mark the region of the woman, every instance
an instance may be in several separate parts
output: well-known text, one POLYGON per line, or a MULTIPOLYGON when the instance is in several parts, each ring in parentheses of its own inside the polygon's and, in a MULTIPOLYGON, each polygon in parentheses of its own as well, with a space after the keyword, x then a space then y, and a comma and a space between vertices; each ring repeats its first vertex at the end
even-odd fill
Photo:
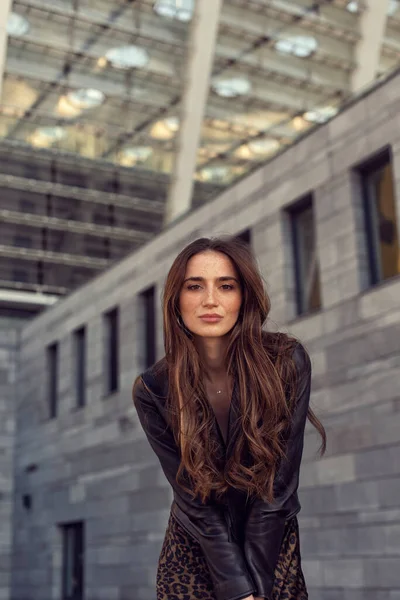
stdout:
POLYGON ((300 507, 297 492, 306 416, 322 435, 322 454, 326 445, 325 429, 309 408, 311 367, 309 357, 301 344, 285 334, 267 333, 262 330, 270 309, 270 303, 254 258, 246 245, 234 238, 207 239, 201 238, 188 245, 176 258, 167 276, 163 301, 165 358, 136 379, 132 396, 142 426, 175 494, 157 573, 157 600, 234 600, 281 599, 304 600, 308 597, 301 566, 297 518, 300 507))

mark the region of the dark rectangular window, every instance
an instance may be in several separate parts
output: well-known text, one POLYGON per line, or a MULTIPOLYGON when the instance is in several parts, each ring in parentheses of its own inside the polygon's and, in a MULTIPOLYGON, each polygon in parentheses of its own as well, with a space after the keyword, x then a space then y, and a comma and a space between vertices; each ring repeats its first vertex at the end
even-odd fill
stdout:
POLYGON ((152 286, 140 294, 143 307, 144 321, 144 334, 145 348, 144 357, 145 363, 144 367, 147 368, 154 364, 156 360, 156 343, 155 336, 156 332, 155 327, 155 286, 152 286))
POLYGON ((32 242, 32 237, 18 234, 14 236, 14 246, 25 248, 32 248, 33 243, 32 242))
POLYGON ((84 594, 84 527, 82 522, 67 524, 61 526, 62 534, 62 600, 83 600, 84 594))
POLYGON ((105 330, 105 355, 106 395, 117 391, 119 381, 119 338, 118 331, 119 327, 118 308, 115 308, 104 315, 105 330))
POLYGON ((24 283, 29 282, 29 274, 27 270, 18 268, 14 268, 12 272, 12 280, 18 282, 24 283))
POLYGON ((35 211, 35 204, 33 201, 25 199, 20 199, 19 204, 20 211, 24 213, 34 213, 35 211))
POLYGON ((49 417, 54 419, 57 415, 58 401, 58 343, 54 343, 47 347, 47 366, 48 388, 47 393, 48 397, 49 417))
POLYGON ((251 230, 249 229, 245 229, 247 230, 244 230, 236 236, 236 237, 249 245, 251 245, 251 230))
POLYGON ((76 404, 77 407, 83 407, 86 403, 86 332, 85 327, 82 327, 74 332, 74 338, 75 372, 75 382, 76 404))
POLYGON ((316 310, 321 307, 321 300, 319 266, 316 244, 315 224, 312 195, 309 195, 294 204, 289 210, 291 225, 293 257, 294 261, 296 292, 297 311, 298 315, 316 310))
POLYGON ((398 224, 396 214, 396 204, 393 171, 390 151, 387 150, 380 155, 359 168, 363 195, 363 204, 365 219, 365 225, 368 254, 370 284, 372 285, 400 274, 400 260, 398 224))

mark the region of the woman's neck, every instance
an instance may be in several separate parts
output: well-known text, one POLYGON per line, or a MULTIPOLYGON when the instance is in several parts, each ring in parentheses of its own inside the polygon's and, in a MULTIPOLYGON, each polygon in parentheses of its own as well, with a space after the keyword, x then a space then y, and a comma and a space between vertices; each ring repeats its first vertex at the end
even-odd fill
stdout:
POLYGON ((214 338, 196 338, 195 344, 208 378, 212 380, 226 375, 226 352, 228 345, 230 339, 226 336, 222 337, 214 338))

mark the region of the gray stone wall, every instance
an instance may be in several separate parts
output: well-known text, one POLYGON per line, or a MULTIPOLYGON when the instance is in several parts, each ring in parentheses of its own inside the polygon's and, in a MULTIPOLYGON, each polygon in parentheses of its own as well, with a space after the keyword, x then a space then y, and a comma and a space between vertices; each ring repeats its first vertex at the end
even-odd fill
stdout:
POLYGON ((10 577, 12 560, 13 538, 13 531, 15 524, 13 520, 14 454, 15 426, 16 377, 18 362, 19 331, 23 324, 23 320, 0 317, 0 600, 10 600, 10 577))
MULTIPOLYGON (((15 537, 12 600, 53 600, 60 598, 61 552, 59 524, 79 520, 85 521, 85 600, 153 600, 156 568, 172 495, 138 424, 131 400, 131 386, 143 363, 141 308, 136 295, 153 284, 160 294, 167 271, 176 253, 189 241, 203 234, 237 233, 247 227, 252 229, 253 245, 272 300, 271 326, 287 329, 305 342, 313 360, 312 405, 328 430, 328 452, 322 460, 315 460, 318 441, 314 430, 308 426, 301 477, 301 543, 304 568, 312 600, 398 600, 400 596, 400 401, 398 384, 400 360, 400 277, 368 289, 365 274, 366 257, 360 206, 360 189, 351 168, 391 143, 397 189, 400 185, 400 108, 398 101, 399 75, 353 103, 345 111, 224 193, 163 232, 153 241, 34 320, 22 332, 15 473, 15 513, 19 524, 15 537), (295 317, 292 263, 288 228, 283 209, 308 192, 314 191, 323 302, 323 309, 307 316, 295 317), (103 396, 103 313, 115 306, 120 308, 120 390, 109 397, 103 396), (88 404, 83 410, 74 409, 72 331, 83 324, 88 325, 88 404), (59 417, 50 421, 47 417, 45 364, 45 347, 57 339, 60 344, 59 417), (23 493, 32 495, 32 510, 21 510, 19 499, 23 493)), ((162 356, 161 306, 157 311, 157 352, 162 356)), ((400 222, 400 194, 397 190, 398 217, 400 222)))

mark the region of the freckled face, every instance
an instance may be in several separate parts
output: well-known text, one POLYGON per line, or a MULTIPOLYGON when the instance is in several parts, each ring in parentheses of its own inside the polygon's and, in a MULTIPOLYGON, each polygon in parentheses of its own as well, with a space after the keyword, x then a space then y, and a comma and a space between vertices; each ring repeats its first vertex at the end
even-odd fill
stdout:
POLYGON ((195 335, 203 337, 218 337, 226 335, 236 324, 239 314, 242 301, 242 293, 237 272, 231 260, 224 253, 213 251, 207 251, 195 255, 188 261, 184 282, 179 298, 180 311, 184 323, 188 330, 195 335))

